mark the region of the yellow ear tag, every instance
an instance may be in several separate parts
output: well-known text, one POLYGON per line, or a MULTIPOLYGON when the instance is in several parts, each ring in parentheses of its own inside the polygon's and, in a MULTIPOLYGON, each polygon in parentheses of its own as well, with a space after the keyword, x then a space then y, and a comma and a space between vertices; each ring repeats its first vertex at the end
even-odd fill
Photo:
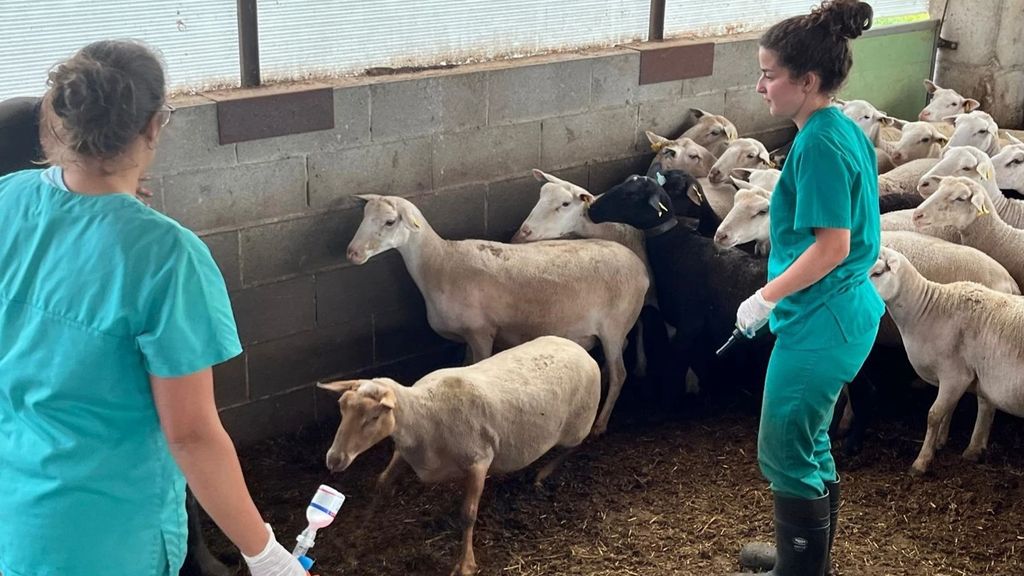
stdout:
POLYGON ((978 170, 980 176, 983 181, 987 181, 991 180, 993 176, 991 164, 986 164, 984 165, 979 165, 978 170))
POLYGON ((417 219, 414 217, 412 217, 411 219, 412 225, 413 223, 414 228, 418 229, 422 227, 421 226, 417 219))
POLYGON ((653 142, 655 143, 651 143, 651 150, 655 152, 659 152, 665 146, 667 142, 653 142))
POLYGON ((668 211, 668 208, 661 202, 659 202, 658 205, 659 211, 660 211, 659 215, 660 217, 663 213, 668 211))

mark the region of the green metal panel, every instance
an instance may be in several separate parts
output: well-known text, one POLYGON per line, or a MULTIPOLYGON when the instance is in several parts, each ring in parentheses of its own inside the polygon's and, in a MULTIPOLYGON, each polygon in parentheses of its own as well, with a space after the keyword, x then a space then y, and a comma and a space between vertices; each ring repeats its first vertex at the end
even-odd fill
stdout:
POLYGON ((865 99, 890 115, 909 120, 916 120, 919 112, 926 103, 926 92, 922 83, 925 78, 931 78, 936 28, 935 20, 885 28, 854 41, 854 65, 846 85, 839 96, 845 99, 865 99))

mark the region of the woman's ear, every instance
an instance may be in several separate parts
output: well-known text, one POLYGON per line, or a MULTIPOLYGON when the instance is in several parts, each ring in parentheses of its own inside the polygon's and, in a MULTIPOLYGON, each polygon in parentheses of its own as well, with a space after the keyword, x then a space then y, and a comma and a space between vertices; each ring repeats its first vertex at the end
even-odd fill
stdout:
POLYGON ((142 135, 148 148, 151 150, 155 149, 161 129, 162 131, 160 114, 155 112, 145 126, 142 132, 142 135))

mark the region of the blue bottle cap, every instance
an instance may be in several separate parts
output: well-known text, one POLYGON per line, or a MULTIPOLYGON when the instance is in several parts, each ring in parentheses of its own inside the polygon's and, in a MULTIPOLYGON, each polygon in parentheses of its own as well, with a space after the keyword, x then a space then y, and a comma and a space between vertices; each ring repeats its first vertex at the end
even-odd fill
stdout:
POLYGON ((304 570, 309 571, 313 565, 315 561, 307 556, 303 555, 298 557, 298 560, 302 566, 304 570))

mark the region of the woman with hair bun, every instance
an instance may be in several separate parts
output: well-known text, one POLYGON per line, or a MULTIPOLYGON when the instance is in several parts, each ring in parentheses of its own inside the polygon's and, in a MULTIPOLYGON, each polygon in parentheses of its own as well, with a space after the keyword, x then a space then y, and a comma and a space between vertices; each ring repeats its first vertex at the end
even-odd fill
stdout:
POLYGON ((176 576, 186 552, 185 478, 215 523, 240 548, 253 576, 305 576, 305 570, 275 539, 250 498, 232 442, 221 425, 214 401, 211 367, 242 352, 224 282, 205 244, 195 234, 140 202, 135 193, 154 158, 160 134, 174 109, 167 105, 163 65, 151 50, 137 42, 103 41, 90 44, 52 70, 41 108, 42 151, 52 167, 15 172, 0 178, 0 505, 0 572, 5 576, 176 576))
POLYGON ((773 576, 820 576, 831 571, 830 556, 838 519, 839 481, 830 451, 828 428, 840 390, 861 368, 874 342, 885 305, 868 280, 868 272, 878 256, 880 241, 876 160, 873 146, 857 126, 830 103, 846 78, 853 63, 849 41, 871 27, 873 12, 869 4, 852 0, 836 0, 823 2, 808 15, 792 17, 772 26, 760 39, 758 57, 762 73, 756 89, 765 99, 772 115, 791 119, 799 130, 770 203, 771 250, 767 284, 739 306, 736 326, 750 338, 767 323, 777 338, 766 376, 758 441, 758 458, 761 471, 770 482, 774 497, 775 545, 747 544, 739 556, 746 569, 770 571, 773 576))

